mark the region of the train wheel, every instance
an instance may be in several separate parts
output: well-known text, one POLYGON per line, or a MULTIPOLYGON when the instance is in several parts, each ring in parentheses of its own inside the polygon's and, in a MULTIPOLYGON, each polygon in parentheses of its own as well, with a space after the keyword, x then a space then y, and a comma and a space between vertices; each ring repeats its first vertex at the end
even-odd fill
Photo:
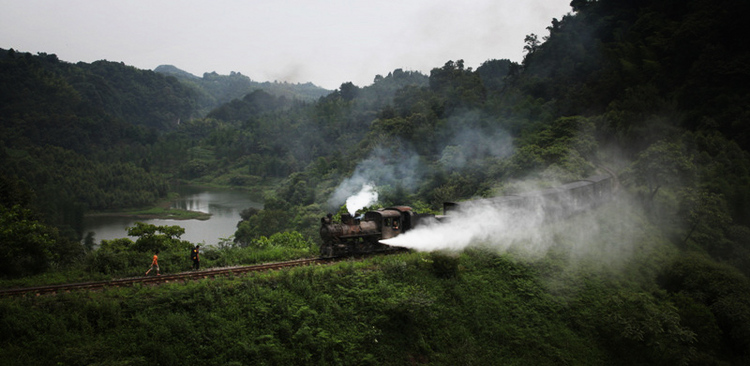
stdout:
POLYGON ((322 257, 332 257, 333 255, 333 246, 330 244, 326 244, 328 243, 321 245, 320 253, 322 257))

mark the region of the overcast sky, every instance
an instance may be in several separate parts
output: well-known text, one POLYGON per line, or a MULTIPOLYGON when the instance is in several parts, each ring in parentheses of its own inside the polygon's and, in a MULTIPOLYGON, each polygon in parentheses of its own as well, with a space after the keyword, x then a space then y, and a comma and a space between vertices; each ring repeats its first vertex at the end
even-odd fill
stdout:
POLYGON ((214 71, 222 75, 234 70, 256 81, 310 82, 329 89, 335 89, 349 80, 360 87, 370 85, 377 74, 385 75, 396 68, 426 73, 452 60, 464 59, 465 66, 475 68, 490 59, 522 60, 525 34, 535 33, 541 37, 547 35, 552 18, 560 18, 572 10, 566 0, 262 0, 0 0, 0 48, 34 53, 43 52, 57 55, 61 60, 69 62, 105 60, 121 62, 143 69, 153 69, 162 64, 170 64, 198 76, 214 71))

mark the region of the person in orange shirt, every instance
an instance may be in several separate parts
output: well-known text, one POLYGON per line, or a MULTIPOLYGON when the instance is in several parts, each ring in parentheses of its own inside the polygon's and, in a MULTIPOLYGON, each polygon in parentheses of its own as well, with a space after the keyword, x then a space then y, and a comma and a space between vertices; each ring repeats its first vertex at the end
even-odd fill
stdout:
POLYGON ((151 270, 155 268, 156 270, 157 276, 160 276, 158 262, 158 257, 159 251, 155 251, 151 265, 151 269, 150 267, 148 271, 146 271, 145 275, 148 275, 151 270))

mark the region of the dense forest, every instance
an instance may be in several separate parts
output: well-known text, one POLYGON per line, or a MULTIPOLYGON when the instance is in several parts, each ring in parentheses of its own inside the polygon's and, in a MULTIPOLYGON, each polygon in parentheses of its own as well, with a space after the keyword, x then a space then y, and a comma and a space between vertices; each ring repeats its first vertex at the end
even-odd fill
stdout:
POLYGON ((71 64, 51 55, 0 49, 0 271, 3 287, 135 275, 153 250, 161 250, 163 263, 188 267, 179 227, 132 227, 136 240, 103 241, 96 250, 82 230, 82 217, 88 213, 154 205, 166 197, 175 181, 266 191, 264 209, 246 209, 233 238, 205 252, 206 265, 245 264, 315 255, 321 215, 343 212, 345 199, 370 182, 380 197, 372 208, 406 203, 421 212, 440 212, 443 203, 508 194, 530 187, 548 187, 600 173, 616 173, 619 188, 616 198, 597 210, 551 226, 547 241, 499 245, 503 237, 486 238, 462 251, 418 252, 363 262, 158 288, 138 288, 40 298, 1 299, 0 358, 11 364, 102 364, 107 363, 288 364, 665 364, 738 365, 750 362, 750 103, 750 47, 743 37, 743 17, 750 3, 739 0, 572 0, 570 13, 551 21, 547 35, 528 34, 522 63, 497 58, 472 69, 452 59, 424 74, 400 69, 375 75, 371 85, 359 86, 347 81, 331 93, 307 84, 257 83, 240 74, 195 76, 165 65, 152 72, 109 61, 71 64), (531 255, 523 247, 542 248, 531 255))

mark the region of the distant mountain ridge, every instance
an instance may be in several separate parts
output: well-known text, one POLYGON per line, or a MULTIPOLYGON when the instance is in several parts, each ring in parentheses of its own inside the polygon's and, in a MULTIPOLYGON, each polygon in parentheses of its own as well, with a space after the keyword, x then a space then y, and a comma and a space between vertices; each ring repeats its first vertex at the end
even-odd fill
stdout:
POLYGON ((228 75, 221 75, 215 72, 207 72, 199 77, 172 65, 160 65, 153 70, 157 73, 175 77, 181 82, 188 84, 194 87, 209 100, 207 104, 213 108, 236 99, 241 99, 246 95, 257 90, 261 90, 275 96, 305 101, 314 101, 333 92, 317 86, 312 83, 262 82, 257 82, 238 72, 232 72, 228 75))
POLYGON ((180 69, 172 65, 161 65, 154 69, 154 73, 155 72, 163 74, 170 75, 177 77, 182 77, 194 79, 199 79, 201 78, 186 71, 180 69))

